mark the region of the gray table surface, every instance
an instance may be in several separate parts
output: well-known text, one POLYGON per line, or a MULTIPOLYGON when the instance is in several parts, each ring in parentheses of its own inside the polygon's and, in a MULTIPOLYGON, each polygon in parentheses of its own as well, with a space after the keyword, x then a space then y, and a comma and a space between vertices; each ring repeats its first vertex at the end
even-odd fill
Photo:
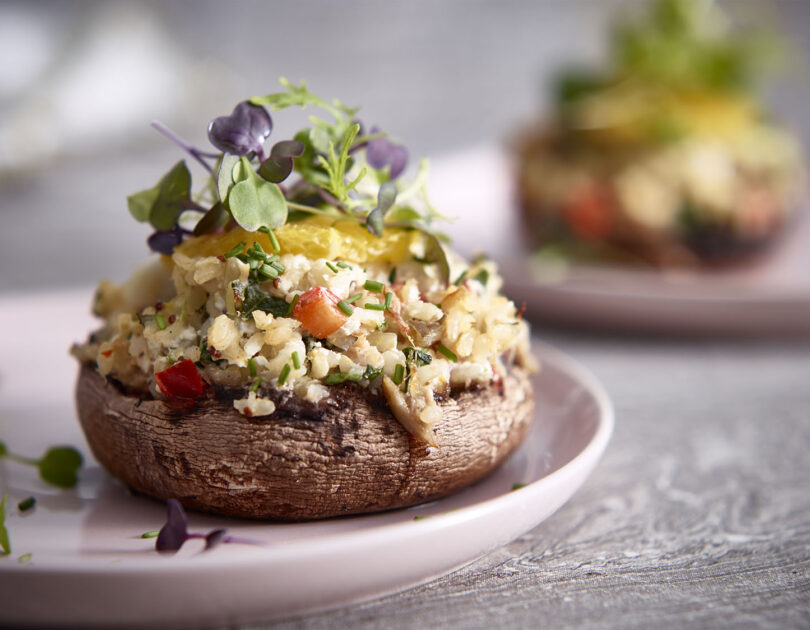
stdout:
POLYGON ((554 515, 522 537, 458 571, 418 587, 368 603, 246 628, 394 628, 431 627, 488 628, 603 628, 702 627, 721 628, 810 628, 810 341, 714 341, 613 338, 540 330, 540 335, 587 364, 603 382, 615 404, 617 419, 614 436, 601 463, 579 492, 554 515))

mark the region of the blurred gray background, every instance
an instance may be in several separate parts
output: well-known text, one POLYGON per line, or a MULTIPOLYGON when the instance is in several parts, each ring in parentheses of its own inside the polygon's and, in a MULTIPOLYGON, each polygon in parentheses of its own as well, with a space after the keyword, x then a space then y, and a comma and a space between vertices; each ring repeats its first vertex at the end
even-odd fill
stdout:
MULTIPOLYGON (((426 155, 437 160, 480 146, 503 144, 544 111, 547 83, 561 64, 598 62, 616 9, 631 8, 639 2, 592 0, 501 1, 463 0, 245 2, 198 1, 194 2, 7 1, 0 3, 0 253, 0 292, 91 285, 102 276, 121 281, 148 252, 144 241, 150 230, 129 218, 124 196, 152 185, 182 153, 148 126, 151 120, 160 119, 194 143, 204 145, 207 122, 247 96, 277 91, 277 77, 305 78, 316 93, 363 106, 363 121, 383 127, 406 144, 412 157, 426 155)), ((810 81, 806 51, 810 50, 810 2, 801 0, 721 2, 728 13, 742 12, 785 29, 799 53, 791 69, 766 89, 774 109, 795 127, 806 145, 810 144, 810 81)), ((276 115, 276 139, 294 131, 303 119, 276 115)))

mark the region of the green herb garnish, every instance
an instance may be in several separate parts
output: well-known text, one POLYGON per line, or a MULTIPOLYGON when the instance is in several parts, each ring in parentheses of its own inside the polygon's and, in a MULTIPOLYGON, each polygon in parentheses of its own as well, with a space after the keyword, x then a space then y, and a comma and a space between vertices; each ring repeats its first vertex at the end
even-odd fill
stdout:
POLYGON ((278 380, 278 385, 280 386, 284 385, 291 371, 291 368, 289 364, 285 364, 282 369, 279 375, 278 380))
POLYGON ((467 275, 467 270, 464 270, 453 283, 456 286, 458 286, 463 282, 467 275))
POLYGON ((20 512, 24 512, 34 507, 36 503, 36 497, 30 496, 18 503, 18 509, 20 512))
POLYGON ((358 300, 362 297, 362 293, 357 293, 346 299, 345 302, 349 304, 352 304, 358 300))
POLYGON ((29 458, 10 452, 3 443, 0 443, 0 457, 5 457, 18 463, 37 467, 41 479, 47 483, 62 488, 73 488, 77 483, 78 479, 77 472, 82 464, 82 456, 75 448, 67 446, 59 446, 48 449, 40 459, 29 458))
MULTIPOLYGON (((434 252, 439 235, 433 233, 432 222, 443 218, 431 205, 426 196, 427 162, 422 160, 415 178, 408 184, 399 179, 407 163, 407 151, 379 131, 361 135, 357 109, 314 95, 303 81, 299 86, 281 78, 282 91, 240 102, 230 115, 217 117, 210 123, 207 136, 218 152, 195 148, 159 122, 153 126, 184 150, 209 173, 200 193, 192 193, 191 173, 183 160, 174 165, 155 186, 128 196, 129 211, 136 220, 149 223, 156 231, 147 240, 154 251, 170 255, 189 231, 178 223, 186 209, 202 214, 192 233, 197 237, 236 224, 250 233, 260 230, 268 235, 276 255, 281 250, 273 229, 315 214, 363 224, 369 232, 381 237, 384 227, 416 229, 428 235, 431 244, 424 260, 439 264, 444 275, 444 255, 434 252), (310 125, 267 149, 265 145, 274 127, 269 110, 278 111, 292 107, 316 107, 326 114, 310 117, 310 125), (296 179, 280 188, 279 184, 294 175, 296 179)), ((269 267, 258 266, 255 271, 272 279, 269 267)), ((241 255, 244 250, 238 247, 227 253, 228 258, 241 255)))
POLYGON ((392 302, 393 295, 390 291, 388 292, 387 292, 385 296, 384 309, 386 310, 390 309, 392 302))
POLYGON ((255 393, 258 389, 262 382, 262 378, 260 376, 253 384, 250 388, 250 392, 254 392, 255 393))
POLYGON ((301 365, 300 359, 299 355, 297 351, 294 351, 291 355, 292 362, 295 369, 300 369, 301 365))
POLYGON ((165 330, 167 326, 167 323, 165 317, 161 314, 156 314, 155 317, 155 321, 157 326, 159 330, 165 330))
POLYGON ((366 280, 364 283, 364 289, 370 292, 375 293, 380 293, 383 291, 384 285, 379 282, 371 280, 366 280))
POLYGON ((388 280, 389 278, 389 283, 394 284, 396 280, 397 268, 398 267, 393 267, 390 272, 389 275, 388 280))
POLYGON ((340 272, 339 271, 337 267, 332 263, 328 261, 324 262, 328 268, 336 274, 340 272))
POLYGON ((366 303, 363 308, 369 310, 384 311, 386 307, 382 304, 366 303))
POLYGON ((439 343, 437 347, 438 351, 442 354, 448 359, 453 362, 457 362, 458 358, 456 354, 448 348, 441 343, 439 343))
POLYGON ((147 531, 141 534, 139 538, 144 539, 156 538, 159 534, 159 530, 150 530, 152 531, 147 531))
POLYGON ((340 261, 338 261, 335 263, 337 267, 339 267, 343 269, 353 270, 353 267, 347 263, 340 261))
POLYGON ((526 486, 526 483, 517 482, 513 484, 511 490, 514 491, 522 488, 526 486))
POLYGON ((18 558, 18 562, 21 564, 25 564, 29 562, 32 558, 32 554, 30 552, 28 553, 23 554, 18 558))
POLYGON ((291 302, 288 307, 287 314, 285 315, 289 316, 292 315, 292 314, 301 294, 296 294, 291 302))
POLYGON ((345 314, 350 317, 353 313, 353 308, 344 300, 340 300, 337 304, 338 308, 345 314))
POLYGON ((403 351, 409 363, 415 363, 419 367, 432 363, 432 357, 428 352, 409 346, 403 349, 403 351))
POLYGON ((395 368, 393 379, 392 379, 394 383, 398 385, 401 384, 404 378, 405 366, 401 364, 397 364, 395 368))
POLYGON ((224 258, 231 258, 238 255, 243 253, 246 246, 246 242, 240 242, 230 250, 224 254, 224 258))
POLYGON ((257 371, 256 362, 254 358, 250 358, 247 362, 250 377, 256 377, 257 371))

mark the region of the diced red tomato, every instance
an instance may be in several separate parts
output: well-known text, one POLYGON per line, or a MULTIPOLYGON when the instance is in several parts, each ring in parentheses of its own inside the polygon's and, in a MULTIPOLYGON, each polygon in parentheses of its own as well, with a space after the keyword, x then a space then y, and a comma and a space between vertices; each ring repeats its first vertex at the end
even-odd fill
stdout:
POLYGON ((322 339, 338 330, 349 317, 337 306, 339 298, 328 289, 321 287, 315 287, 301 294, 293 310, 293 316, 302 323, 303 327, 316 338, 322 339))
POLYGON ((185 359, 160 372, 155 373, 155 379, 160 390, 165 396, 188 399, 197 398, 205 392, 206 384, 202 379, 193 361, 185 359))
POLYGON ((597 240, 606 237, 612 228, 614 220, 610 197, 605 189, 597 186, 590 186, 576 191, 567 202, 564 208, 564 214, 571 230, 580 238, 597 240))

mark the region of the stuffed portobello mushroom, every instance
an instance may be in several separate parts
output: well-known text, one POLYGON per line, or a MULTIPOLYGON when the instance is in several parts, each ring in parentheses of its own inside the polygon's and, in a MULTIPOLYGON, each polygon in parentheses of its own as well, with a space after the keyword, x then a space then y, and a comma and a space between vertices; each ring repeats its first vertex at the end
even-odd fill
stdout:
POLYGON ((640 19, 626 19, 615 25, 609 62, 603 71, 568 70, 559 76, 551 121, 523 136, 518 152, 518 196, 533 248, 555 257, 660 266, 699 266, 737 261, 767 249, 795 218, 805 198, 806 169, 799 142, 788 129, 778 124, 759 102, 753 89, 779 47, 779 42, 761 32, 733 28, 717 6, 707 0, 657 0, 640 19))
POLYGON ((470 263, 452 253, 432 225, 439 216, 425 196, 426 161, 422 161, 414 181, 402 181, 408 153, 376 128, 365 130, 356 120, 357 110, 314 96, 307 87, 282 80, 284 91, 243 102, 208 127, 214 151, 197 150, 160 125, 207 173, 201 192, 192 195, 190 169, 180 161, 154 187, 128 197, 131 214, 156 229, 147 242, 160 255, 120 286, 103 281, 95 295, 94 311, 103 326, 72 351, 81 364, 76 392, 78 415, 93 454, 109 472, 136 491, 204 511, 249 518, 303 520, 403 507, 441 497, 486 476, 516 448, 528 431, 533 411, 528 328, 514 304, 498 293, 502 282, 493 263, 483 257, 470 263), (312 126, 267 148, 273 122, 268 111, 297 106, 320 107, 327 115, 312 126))

